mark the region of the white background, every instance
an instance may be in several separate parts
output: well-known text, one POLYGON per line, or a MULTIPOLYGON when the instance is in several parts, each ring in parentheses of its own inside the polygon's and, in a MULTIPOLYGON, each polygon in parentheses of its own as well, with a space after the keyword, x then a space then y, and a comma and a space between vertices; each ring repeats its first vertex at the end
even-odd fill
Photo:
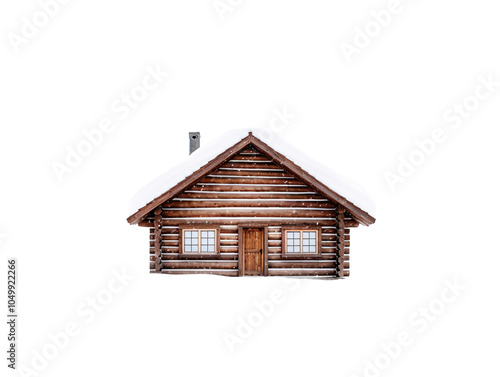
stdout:
MULTIPOLYGON (((394 341, 401 330, 409 333, 413 341, 380 374, 387 376, 498 375, 499 262, 498 231, 498 138, 500 86, 455 130, 442 119, 448 108, 474 94, 480 76, 500 81, 499 10, 495 1, 401 1, 401 10, 349 63, 339 46, 343 41, 352 44, 357 31, 374 18, 369 12, 387 9, 386 1, 242 1, 220 18, 210 1, 72 1, 65 5, 16 54, 8 33, 20 34, 24 17, 31 19, 41 6, 34 0, 1 3, 0 22, 3 36, 0 48, 0 142, 1 182, 0 209, 1 259, 6 271, 7 258, 18 257, 19 363, 32 368, 33 355, 51 343, 49 334, 60 333, 68 323, 76 323, 80 331, 38 374, 47 376, 130 375, 303 375, 357 376, 378 374, 364 370, 367 363, 382 359, 382 344, 394 341), (297 117, 278 135, 363 185, 377 204, 376 225, 352 230, 351 277, 341 281, 301 281, 297 290, 293 280, 149 275, 148 229, 127 225, 128 201, 139 189, 188 154, 187 131, 201 131, 203 144, 233 127, 269 127, 274 110, 285 107, 297 117), (105 117, 112 119, 116 127, 61 183, 52 169, 53 161, 64 162, 67 146, 74 147, 83 138, 82 131, 96 128, 105 117), (397 171, 399 155, 406 158, 416 149, 415 140, 427 138, 440 126, 448 137, 393 193, 383 174, 397 171), (123 121, 109 106, 142 81, 147 66, 158 66, 171 74, 123 121), (254 301, 268 300, 274 288, 284 293, 285 301, 231 353, 222 334, 236 334, 239 319, 256 312, 254 301), (76 309, 107 287, 115 271, 124 269, 135 278, 88 324, 76 309), (419 308, 438 304, 447 278, 468 287, 423 331, 409 322, 419 308)), ((7 326, 0 335, 3 356, 7 347, 7 326)), ((6 292, 2 287, 2 312, 6 311, 6 292)), ((2 376, 8 363, 2 356, 2 376)))

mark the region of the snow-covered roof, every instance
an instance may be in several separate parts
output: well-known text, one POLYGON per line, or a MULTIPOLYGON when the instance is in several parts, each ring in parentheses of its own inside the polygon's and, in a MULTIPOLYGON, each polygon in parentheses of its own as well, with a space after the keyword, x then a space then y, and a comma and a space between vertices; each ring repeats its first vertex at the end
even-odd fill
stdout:
MULTIPOLYGON (((176 185, 197 171, 206 164, 228 149, 247 137, 250 131, 257 138, 261 135, 265 135, 261 129, 238 129, 226 133, 219 138, 203 146, 182 160, 178 164, 161 175, 140 190, 132 199, 130 205, 130 214, 132 215, 176 185)), ((328 166, 318 161, 312 159, 303 152, 285 141, 277 135, 273 135, 272 140, 264 140, 265 144, 286 157, 316 179, 356 206, 373 215, 375 208, 374 204, 364 189, 349 179, 336 173, 328 166)))

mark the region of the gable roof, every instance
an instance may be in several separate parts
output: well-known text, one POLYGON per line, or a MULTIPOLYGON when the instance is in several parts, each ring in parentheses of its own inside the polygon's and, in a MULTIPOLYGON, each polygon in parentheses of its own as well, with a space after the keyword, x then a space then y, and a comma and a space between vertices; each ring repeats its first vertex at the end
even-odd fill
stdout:
POLYGON ((195 151, 184 161, 168 171, 145 187, 132 200, 132 213, 127 220, 130 224, 137 224, 147 216, 152 210, 194 184, 198 180, 208 174, 250 144, 259 149, 277 164, 281 166, 316 190, 319 194, 345 207, 353 216, 356 220, 365 225, 373 224, 376 220, 367 212, 373 205, 364 190, 335 173, 331 169, 316 161, 312 161, 300 151, 274 136, 272 140, 273 148, 246 130, 237 130, 226 134, 217 141, 195 151), (281 154, 277 149, 287 153, 294 161, 281 154), (217 153, 225 148, 224 152, 217 153))

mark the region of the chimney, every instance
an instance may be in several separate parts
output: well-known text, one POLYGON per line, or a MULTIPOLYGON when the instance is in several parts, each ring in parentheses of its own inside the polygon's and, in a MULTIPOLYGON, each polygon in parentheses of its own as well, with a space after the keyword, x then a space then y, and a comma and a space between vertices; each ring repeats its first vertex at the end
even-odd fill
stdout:
POLYGON ((191 154, 200 147, 200 132, 189 132, 189 154, 191 154))

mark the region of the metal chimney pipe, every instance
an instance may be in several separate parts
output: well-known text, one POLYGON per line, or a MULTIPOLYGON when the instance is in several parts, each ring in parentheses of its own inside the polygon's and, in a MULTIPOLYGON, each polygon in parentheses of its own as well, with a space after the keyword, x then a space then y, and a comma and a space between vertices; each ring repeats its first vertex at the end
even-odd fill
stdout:
POLYGON ((201 135, 200 137, 200 132, 189 132, 189 142, 190 140, 189 147, 189 154, 191 154, 200 147, 200 141, 201 135))

